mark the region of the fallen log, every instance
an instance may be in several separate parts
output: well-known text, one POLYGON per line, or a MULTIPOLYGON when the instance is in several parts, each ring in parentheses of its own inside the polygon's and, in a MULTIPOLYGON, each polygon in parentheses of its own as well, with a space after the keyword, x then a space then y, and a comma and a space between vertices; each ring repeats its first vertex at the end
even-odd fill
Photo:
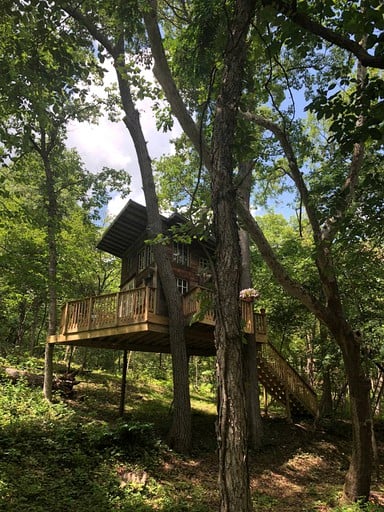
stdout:
MULTIPOLYGON (((3 368, 4 376, 15 384, 20 380, 24 380, 30 387, 43 387, 44 381, 44 375, 40 374, 36 374, 25 370, 21 370, 14 368, 7 367, 3 368)), ((74 379, 79 371, 75 371, 59 376, 54 376, 52 382, 52 389, 55 391, 59 391, 67 397, 72 395, 74 386, 81 382, 74 379)))

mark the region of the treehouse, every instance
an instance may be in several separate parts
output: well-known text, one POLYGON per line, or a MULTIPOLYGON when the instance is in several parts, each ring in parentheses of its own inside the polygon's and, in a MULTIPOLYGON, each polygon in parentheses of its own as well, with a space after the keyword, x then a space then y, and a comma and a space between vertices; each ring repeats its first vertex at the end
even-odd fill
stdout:
MULTIPOLYGON (((120 258, 122 263, 120 288, 118 292, 69 301, 63 306, 59 333, 48 338, 48 343, 99 348, 165 353, 170 353, 169 333, 167 307, 151 245, 147 243, 148 235, 147 227, 148 223, 146 207, 130 200, 105 233, 97 247, 101 250, 120 258)), ((182 304, 185 322, 185 335, 187 350, 190 355, 215 355, 214 334, 215 317, 213 309, 213 295, 208 254, 215 249, 194 239, 190 245, 170 240, 166 245, 174 273, 177 287, 182 297, 182 304)), ((265 311, 255 312, 253 302, 240 300, 243 329, 259 347, 258 367, 260 379, 270 394, 285 403, 293 411, 306 412, 317 415, 317 401, 313 391, 268 342, 265 311)), ((173 227, 185 223, 183 216, 176 213, 168 217, 161 217, 165 236, 173 227)))

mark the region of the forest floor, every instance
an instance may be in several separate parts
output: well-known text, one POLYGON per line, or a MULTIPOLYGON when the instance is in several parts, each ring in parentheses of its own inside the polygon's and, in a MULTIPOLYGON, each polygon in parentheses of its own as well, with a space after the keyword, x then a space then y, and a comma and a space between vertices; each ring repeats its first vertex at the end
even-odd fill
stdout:
MULTIPOLYGON (((90 512, 151 512, 209 512, 218 510, 217 474, 218 470, 215 435, 215 406, 212 396, 196 392, 192 393, 193 419, 193 453, 188 457, 178 455, 166 446, 165 440, 170 418, 171 390, 169 382, 151 379, 144 382, 137 379, 129 381, 125 415, 121 420, 117 418, 119 399, 119 379, 101 372, 82 375, 74 397, 64 399, 57 397, 53 406, 47 405, 41 398, 41 390, 28 388, 25 384, 13 385, 0 381, 0 512, 90 512)), ((341 420, 323 423, 315 429, 311 423, 289 423, 276 409, 273 416, 263 419, 264 435, 263 448, 249 456, 252 497, 256 512, 349 512, 360 510, 357 506, 342 506, 339 502, 350 450, 350 424, 341 420)), ((365 510, 372 512, 384 511, 384 422, 376 424, 379 453, 379 466, 373 478, 371 503, 365 510)))

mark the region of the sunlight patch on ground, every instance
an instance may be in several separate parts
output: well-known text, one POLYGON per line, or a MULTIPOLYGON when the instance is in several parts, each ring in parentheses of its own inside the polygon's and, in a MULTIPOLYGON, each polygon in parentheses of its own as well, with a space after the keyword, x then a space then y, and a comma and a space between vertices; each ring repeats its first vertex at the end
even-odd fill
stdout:
POLYGON ((326 467, 326 462, 319 456, 313 454, 307 453, 298 453, 286 463, 283 467, 289 470, 294 471, 300 471, 301 474, 308 473, 312 473, 322 469, 326 467))

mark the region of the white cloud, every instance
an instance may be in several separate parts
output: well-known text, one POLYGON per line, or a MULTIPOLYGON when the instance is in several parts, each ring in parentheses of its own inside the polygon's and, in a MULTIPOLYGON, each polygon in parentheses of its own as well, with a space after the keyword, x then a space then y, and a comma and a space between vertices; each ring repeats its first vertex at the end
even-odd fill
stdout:
POLYGON ((95 172, 99 170, 104 166, 108 166, 119 169, 120 168, 129 169, 135 159, 133 147, 120 123, 111 123, 105 116, 96 124, 73 122, 68 131, 68 146, 75 147, 81 156, 88 170, 95 172))
MULTIPOLYGON (((110 201, 108 205, 108 216, 114 217, 122 210, 125 205, 127 201, 126 197, 125 199, 121 198, 121 196, 117 195, 116 194, 110 201)), ((134 199, 139 203, 143 204, 144 202, 144 197, 140 202, 139 198, 134 199)))
MULTIPOLYGON (((68 129, 67 146, 76 149, 80 155, 87 169, 92 172, 97 172, 104 166, 127 170, 131 177, 131 191, 130 198, 144 205, 144 197, 140 172, 133 143, 129 133, 123 122, 111 122, 105 114, 96 124, 72 122, 68 129)), ((148 149, 151 159, 157 158, 164 154, 168 154, 173 150, 169 140, 176 137, 182 132, 177 122, 171 132, 167 133, 157 132, 156 124, 149 100, 144 100, 138 106, 144 136, 147 142, 148 149)), ((111 201, 108 207, 108 215, 116 215, 126 203, 127 199, 122 200, 117 194, 111 201)), ((110 85, 114 78, 114 70, 110 69, 104 82, 110 85)), ((106 96, 102 88, 93 87, 91 93, 106 96)))

